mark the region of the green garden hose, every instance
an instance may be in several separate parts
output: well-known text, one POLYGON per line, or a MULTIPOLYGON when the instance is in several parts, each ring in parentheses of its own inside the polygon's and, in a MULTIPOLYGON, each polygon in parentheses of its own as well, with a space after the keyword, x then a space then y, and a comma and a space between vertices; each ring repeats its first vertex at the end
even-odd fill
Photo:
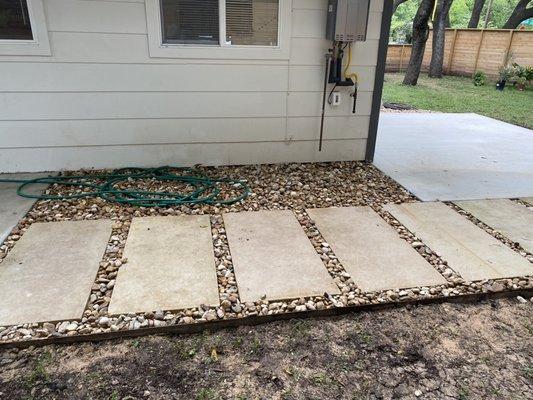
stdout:
POLYGON ((220 204, 231 204, 246 198, 250 192, 249 186, 242 180, 210 178, 191 168, 165 167, 154 168, 122 168, 107 174, 96 175, 51 176, 25 180, 7 179, 0 179, 0 183, 21 183, 17 190, 17 194, 22 197, 43 200, 55 200, 59 201, 92 197, 98 197, 113 202, 135 206, 146 207, 158 207, 201 204, 211 205, 220 204), (118 187, 123 182, 131 183, 137 180, 151 180, 172 183, 180 183, 193 188, 189 191, 183 192, 122 189, 118 187), (52 195, 46 194, 34 195, 27 192, 28 187, 37 184, 46 184, 85 188, 90 190, 64 195, 52 195), (227 185, 240 194, 230 198, 222 198, 220 186, 227 185), (179 171, 185 173, 181 176, 172 171, 179 171))

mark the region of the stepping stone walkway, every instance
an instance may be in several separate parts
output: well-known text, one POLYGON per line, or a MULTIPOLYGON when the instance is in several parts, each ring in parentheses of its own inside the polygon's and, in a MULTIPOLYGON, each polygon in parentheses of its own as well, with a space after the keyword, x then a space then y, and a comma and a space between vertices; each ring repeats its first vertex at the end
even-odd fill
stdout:
POLYGON ((204 304, 215 306, 219 304, 218 288, 213 249, 209 215, 199 216, 178 216, 133 218, 123 255, 129 260, 119 270, 109 308, 110 315, 161 310, 174 310, 197 307, 204 304))
MULTIPOLYGON (((111 233, 112 220, 75 221, 32 224, 0 264, 0 327, 28 323, 66 321, 81 319, 111 233)), ((220 304, 210 219, 207 215, 175 216, 133 218, 124 252, 129 261, 119 269, 108 310, 110 315, 194 308, 203 305, 216 306, 220 304)), ((265 298, 272 301, 336 294, 341 292, 291 210, 228 213, 223 216, 241 302, 254 302, 265 298)), ((356 284, 365 292, 445 284, 445 279, 369 207, 349 207, 306 210, 356 284)), ((520 277, 533 274, 533 264, 442 202, 385 205, 388 211, 433 250, 440 254, 467 281, 520 277)), ((506 200, 485 200, 481 201, 457 201, 458 205, 529 250, 532 246, 533 212, 522 205, 506 200)))
POLYGON ((365 291, 377 291, 389 289, 403 289, 421 286, 445 284, 446 280, 409 244, 400 238, 397 232, 375 212, 369 207, 345 207, 341 208, 310 209, 306 211, 315 222, 320 232, 329 244, 347 272, 351 275, 358 287, 365 291))
POLYGON ((533 253, 533 212, 526 207, 513 201, 506 199, 495 199, 491 200, 461 201, 456 201, 455 204, 492 228, 500 232, 509 239, 519 244, 527 251, 533 253))
POLYGON ((409 203, 398 205, 387 205, 383 208, 388 211, 408 229, 417 236, 434 251, 440 253, 444 259, 448 261, 450 267, 460 273, 465 280, 472 281, 487 279, 508 278, 529 275, 533 272, 533 266, 523 257, 472 223, 466 218, 441 202, 431 202, 429 203, 409 203))
POLYGON ((99 220, 97 221, 75 221, 32 224, 28 230, 19 240, 0 265, 0 326, 39 322, 77 319, 81 318, 99 267, 99 263, 103 255, 111 233, 111 220, 99 220))
POLYGON ((259 301, 264 295, 269 300, 282 300, 307 296, 323 295, 324 293, 337 294, 339 291, 298 221, 291 211, 260 211, 250 212, 229 213, 224 215, 225 225, 241 300, 247 302, 259 301))

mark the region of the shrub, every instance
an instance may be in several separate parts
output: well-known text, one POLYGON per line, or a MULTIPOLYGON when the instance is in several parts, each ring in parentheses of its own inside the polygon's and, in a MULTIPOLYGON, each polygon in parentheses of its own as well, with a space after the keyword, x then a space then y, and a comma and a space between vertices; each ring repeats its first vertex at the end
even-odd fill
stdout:
POLYGON ((516 63, 512 63, 512 75, 511 77, 515 84, 519 90, 524 90, 529 82, 533 79, 533 67, 530 66, 526 67, 520 65, 516 63))
POLYGON ((526 67, 525 68, 525 77, 527 81, 532 81, 533 79, 533 66, 528 66, 526 67))
POLYGON ((477 86, 483 86, 486 84, 487 78, 486 74, 480 71, 479 71, 477 72, 476 72, 473 79, 474 81, 474 85, 477 86))
POLYGON ((506 81, 512 77, 514 72, 513 67, 507 65, 499 68, 499 80, 502 81, 506 81))

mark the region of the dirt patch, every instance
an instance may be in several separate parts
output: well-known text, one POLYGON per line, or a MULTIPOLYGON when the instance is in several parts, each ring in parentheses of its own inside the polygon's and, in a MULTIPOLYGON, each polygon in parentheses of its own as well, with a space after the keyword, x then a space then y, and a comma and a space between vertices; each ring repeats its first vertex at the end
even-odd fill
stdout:
POLYGON ((167 336, 22 350, 4 350, 0 352, 0 399, 239 399, 467 399, 524 399, 533 397, 533 305, 512 299, 494 301, 471 305, 449 304, 401 308, 379 312, 361 313, 326 319, 294 320, 193 335, 167 336))

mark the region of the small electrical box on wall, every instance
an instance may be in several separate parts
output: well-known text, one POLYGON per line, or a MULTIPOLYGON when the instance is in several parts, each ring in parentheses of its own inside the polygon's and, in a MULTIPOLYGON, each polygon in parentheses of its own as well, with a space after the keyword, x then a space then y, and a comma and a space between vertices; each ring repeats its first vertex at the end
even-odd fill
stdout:
POLYGON ((328 0, 328 13, 326 33, 326 38, 331 41, 344 42, 366 41, 370 0, 328 0))

